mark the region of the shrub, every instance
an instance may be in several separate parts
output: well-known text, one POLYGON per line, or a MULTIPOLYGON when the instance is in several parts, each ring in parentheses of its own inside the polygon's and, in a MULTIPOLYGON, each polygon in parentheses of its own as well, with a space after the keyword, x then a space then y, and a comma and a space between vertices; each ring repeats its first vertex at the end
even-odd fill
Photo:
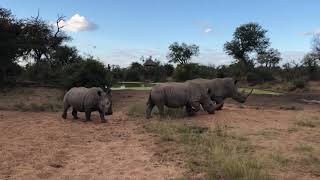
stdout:
POLYGON ((294 87, 301 89, 305 88, 306 86, 306 81, 301 79, 296 79, 298 80, 294 80, 293 83, 294 87))
POLYGON ((249 72, 247 75, 247 81, 251 83, 262 83, 267 81, 271 81, 275 79, 274 78, 271 70, 266 69, 262 68, 259 68, 252 72, 249 72))
POLYGON ((174 72, 174 79, 177 81, 184 81, 196 78, 200 77, 199 76, 199 65, 195 63, 192 63, 188 64, 179 64, 176 68, 174 72))
POLYGON ((195 63, 192 63, 188 64, 181 64, 177 66, 174 72, 174 79, 177 81, 184 81, 197 78, 206 78, 211 79, 216 77, 217 75, 217 71, 215 67, 214 66, 210 66, 200 65, 195 63))
POLYGON ((64 76, 62 80, 62 83, 64 87, 68 88, 77 86, 94 87, 94 86, 99 87, 111 86, 111 82, 112 82, 111 78, 111 73, 105 68, 104 64, 96 60, 90 59, 77 63, 75 63, 68 66, 64 69, 64 76))

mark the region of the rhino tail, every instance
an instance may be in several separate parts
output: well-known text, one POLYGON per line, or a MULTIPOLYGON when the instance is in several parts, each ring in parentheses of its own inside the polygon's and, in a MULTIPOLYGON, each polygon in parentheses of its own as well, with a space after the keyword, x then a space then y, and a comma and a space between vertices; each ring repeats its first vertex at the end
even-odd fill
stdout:
POLYGON ((146 105, 153 104, 151 96, 151 92, 150 91, 147 103, 148 104, 146 105))

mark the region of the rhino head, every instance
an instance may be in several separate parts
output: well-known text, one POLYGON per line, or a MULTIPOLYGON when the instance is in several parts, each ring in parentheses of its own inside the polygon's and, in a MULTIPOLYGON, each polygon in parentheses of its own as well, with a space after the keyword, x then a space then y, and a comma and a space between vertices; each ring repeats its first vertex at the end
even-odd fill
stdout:
POLYGON ((113 111, 112 113, 112 108, 111 93, 111 89, 108 89, 104 91, 98 91, 99 100, 98 104, 99 110, 103 112, 103 114, 108 115, 112 115, 113 111))
MULTIPOLYGON (((209 114, 213 114, 214 113, 216 108, 214 104, 211 100, 209 94, 204 92, 201 92, 198 97, 199 98, 192 99, 190 103, 190 109, 186 110, 189 111, 191 113, 200 111, 201 106, 200 108, 200 104, 206 112, 207 111, 209 114)), ((208 92, 211 90, 207 89, 207 93, 208 92)))
POLYGON ((202 94, 200 99, 200 103, 205 111, 206 111, 210 114, 213 114, 214 113, 216 108, 214 103, 212 101, 210 97, 211 91, 210 93, 210 89, 206 89, 206 93, 202 94))
POLYGON ((231 89, 230 94, 231 98, 235 100, 240 103, 242 103, 246 102, 247 99, 253 91, 253 89, 248 93, 243 92, 245 91, 239 92, 239 91, 237 87, 237 82, 239 81, 235 80, 234 82, 229 85, 230 91, 231 89))

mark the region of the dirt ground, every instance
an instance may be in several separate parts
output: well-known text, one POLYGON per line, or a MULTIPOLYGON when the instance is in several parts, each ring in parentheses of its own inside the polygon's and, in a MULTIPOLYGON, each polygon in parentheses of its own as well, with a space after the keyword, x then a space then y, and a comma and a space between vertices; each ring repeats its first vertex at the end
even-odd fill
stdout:
MULTIPOLYGON (((70 112, 66 121, 61 118, 61 112, 23 112, 7 110, 0 110, 0 179, 141 179, 174 179, 182 176, 186 171, 183 165, 168 161, 159 161, 154 150, 157 146, 155 138, 144 130, 143 126, 145 121, 132 120, 126 115, 129 106, 138 102, 145 102, 148 94, 146 91, 113 91, 114 113, 106 124, 100 124, 98 114, 93 115, 93 122, 72 121, 70 112)), ((217 123, 222 123, 232 132, 245 136, 255 145, 258 154, 271 154, 275 152, 283 153, 288 160, 292 162, 288 168, 276 170, 272 172, 277 179, 319 179, 320 171, 318 166, 312 169, 308 164, 298 163, 308 152, 320 159, 320 105, 302 103, 301 98, 320 99, 320 93, 316 91, 309 93, 298 93, 281 96, 262 95, 256 96, 252 95, 244 105, 240 105, 232 100, 228 100, 223 110, 211 115, 201 112, 197 116, 183 119, 183 120, 197 123, 204 126, 213 127, 217 123), (312 147, 312 152, 299 151, 300 146, 312 147), (314 127, 306 125, 300 122, 313 123, 314 127)), ((84 120, 84 114, 80 112, 80 118, 84 120)))

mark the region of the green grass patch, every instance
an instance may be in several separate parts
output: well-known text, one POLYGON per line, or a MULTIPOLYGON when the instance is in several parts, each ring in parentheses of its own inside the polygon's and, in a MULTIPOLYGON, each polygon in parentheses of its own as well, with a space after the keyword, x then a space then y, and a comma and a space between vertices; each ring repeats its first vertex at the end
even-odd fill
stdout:
POLYGON ((154 83, 138 82, 120 82, 118 83, 117 83, 113 85, 112 85, 111 89, 114 90, 149 90, 155 85, 159 83, 154 83))
POLYGON ((262 179, 273 179, 272 175, 269 175, 262 159, 254 156, 254 147, 247 141, 237 135, 232 135, 227 132, 226 127, 218 123, 217 124, 214 129, 211 129, 200 127, 194 124, 189 124, 177 121, 152 121, 145 126, 148 132, 156 134, 160 137, 161 142, 173 141, 178 146, 183 147, 187 165, 192 173, 199 174, 197 173, 204 174, 206 179, 245 179, 249 180, 262 179))
MULTIPOLYGON (((283 93, 275 92, 266 90, 258 89, 254 89, 252 93, 252 94, 261 95, 274 95, 278 96, 279 95, 283 95, 283 93)), ((251 90, 251 88, 240 88, 239 87, 240 91, 245 91, 243 92, 249 93, 251 90)))
MULTIPOLYGON (((154 83, 136 82, 120 82, 115 84, 114 84, 111 89, 114 90, 151 90, 151 88, 155 85, 160 84, 158 83, 154 83)), ((252 93, 258 95, 282 95, 282 93, 265 90, 259 89, 254 89, 252 93)), ((247 93, 251 91, 251 88, 238 88, 242 91, 248 92, 247 93)))
POLYGON ((152 87, 124 87, 126 88, 117 87, 115 88, 113 87, 110 89, 115 90, 131 90, 144 91, 151 90, 152 87))

